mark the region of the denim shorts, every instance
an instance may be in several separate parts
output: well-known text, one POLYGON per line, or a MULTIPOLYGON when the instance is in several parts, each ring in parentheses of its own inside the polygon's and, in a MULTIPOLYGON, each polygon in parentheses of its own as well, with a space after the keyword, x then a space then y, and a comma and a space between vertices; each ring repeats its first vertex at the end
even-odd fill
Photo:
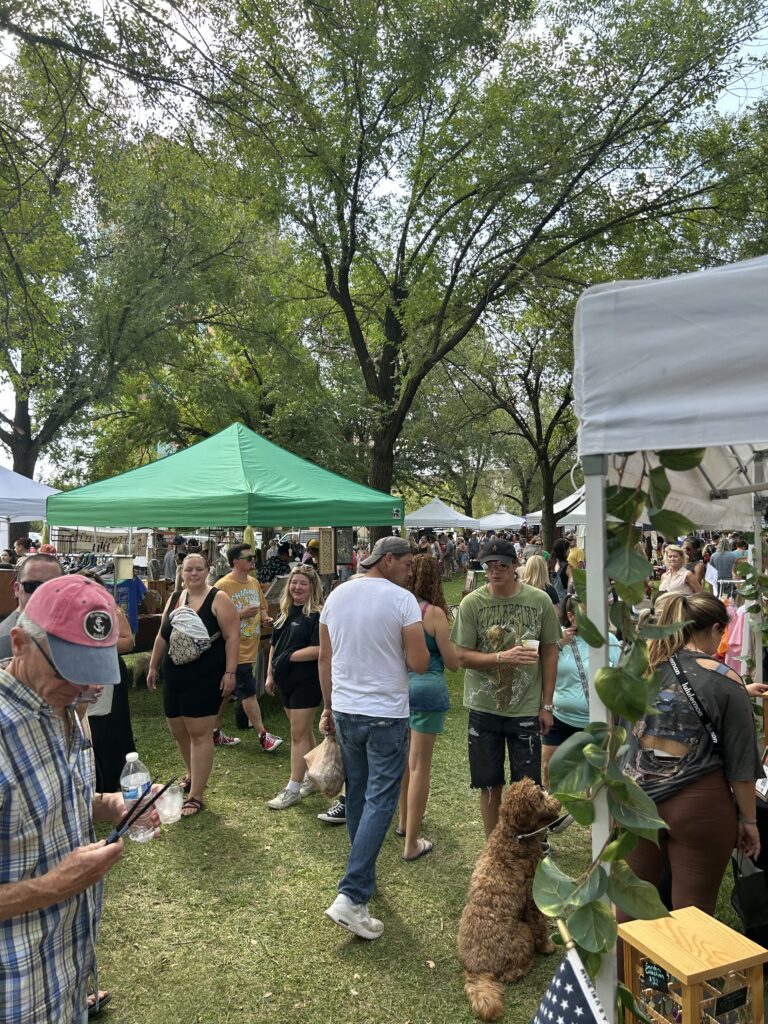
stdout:
POLYGON ((237 665, 236 670, 236 682, 233 696, 237 699, 243 700, 256 695, 256 684, 251 663, 242 663, 237 665))
POLYGON ((562 744, 571 736, 583 730, 583 727, 579 727, 573 726, 559 719, 553 715, 553 724, 549 732, 541 737, 542 745, 556 747, 562 744))
POLYGON ((541 785, 541 743, 538 716, 510 717, 469 710, 468 741, 471 788, 493 788, 505 784, 505 754, 508 749, 510 764, 510 783, 528 777, 541 785))

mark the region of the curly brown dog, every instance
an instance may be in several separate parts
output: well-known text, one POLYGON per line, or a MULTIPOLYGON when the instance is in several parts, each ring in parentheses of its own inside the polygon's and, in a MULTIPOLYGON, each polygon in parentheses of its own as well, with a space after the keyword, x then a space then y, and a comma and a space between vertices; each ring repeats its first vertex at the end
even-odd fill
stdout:
POLYGON ((501 806, 499 820, 475 866, 470 883, 467 902, 460 921, 458 936, 458 954, 465 968, 465 990, 474 1012, 485 1021, 496 1021, 504 1014, 504 983, 518 981, 531 970, 534 952, 551 953, 557 949, 548 937, 546 920, 533 902, 532 885, 537 863, 545 855, 541 844, 547 837, 546 826, 555 820, 560 812, 560 804, 529 778, 507 787, 501 806))

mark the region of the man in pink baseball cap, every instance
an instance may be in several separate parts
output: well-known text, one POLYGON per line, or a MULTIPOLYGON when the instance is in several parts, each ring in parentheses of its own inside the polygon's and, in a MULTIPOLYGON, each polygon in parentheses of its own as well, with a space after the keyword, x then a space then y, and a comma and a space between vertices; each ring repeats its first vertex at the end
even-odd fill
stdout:
POLYGON ((11 660, 0 672, 0 944, 3 950, 0 995, 3 1019, 25 1024, 47 1021, 87 1021, 87 981, 96 971, 94 945, 101 908, 104 875, 123 854, 122 839, 110 845, 95 841, 93 821, 119 822, 126 810, 121 793, 94 794, 93 757, 72 704, 91 686, 117 684, 120 679, 116 646, 118 633, 116 609, 111 595, 99 584, 77 575, 48 580, 34 591, 11 631, 11 660))

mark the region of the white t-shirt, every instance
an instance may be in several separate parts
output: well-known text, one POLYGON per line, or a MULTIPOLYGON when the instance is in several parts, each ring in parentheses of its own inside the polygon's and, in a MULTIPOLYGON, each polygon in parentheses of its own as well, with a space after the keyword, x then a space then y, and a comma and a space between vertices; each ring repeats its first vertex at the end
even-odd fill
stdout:
POLYGON ((421 623, 421 612, 415 597, 402 587, 383 579, 360 577, 338 586, 327 598, 319 620, 329 629, 332 652, 332 710, 345 713, 392 718, 407 718, 409 713, 407 669, 401 630, 408 625, 421 623))

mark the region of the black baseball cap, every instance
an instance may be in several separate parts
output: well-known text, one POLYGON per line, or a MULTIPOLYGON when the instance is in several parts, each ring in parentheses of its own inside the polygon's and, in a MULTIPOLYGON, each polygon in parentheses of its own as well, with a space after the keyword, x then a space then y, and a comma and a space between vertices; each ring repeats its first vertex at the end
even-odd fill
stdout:
POLYGON ((505 564, 517 564, 517 552, 513 543, 507 540, 493 538, 485 547, 480 555, 480 561, 484 562, 499 561, 505 564))

